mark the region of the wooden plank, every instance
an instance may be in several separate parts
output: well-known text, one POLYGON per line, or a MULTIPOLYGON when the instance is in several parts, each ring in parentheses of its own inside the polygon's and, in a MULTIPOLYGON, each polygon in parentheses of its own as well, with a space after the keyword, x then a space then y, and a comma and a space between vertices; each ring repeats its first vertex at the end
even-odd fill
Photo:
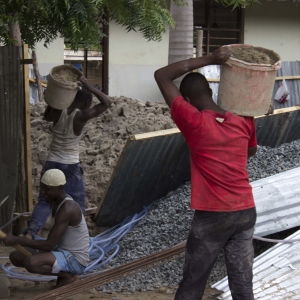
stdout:
POLYGON ((178 133, 181 131, 177 128, 174 128, 165 130, 150 132, 146 133, 138 134, 130 136, 130 139, 133 140, 140 140, 147 139, 160 136, 172 135, 173 134, 178 133))
POLYGON ((220 79, 218 78, 207 78, 207 81, 210 82, 220 82, 220 79))
POLYGON ((292 76, 286 76, 276 77, 276 80, 283 80, 283 79, 287 80, 291 80, 300 79, 300 75, 296 75, 292 76))
MULTIPOLYGON (((45 80, 41 80, 41 86, 47 88, 47 81, 45 80)), ((37 82, 36 83, 36 79, 33 78, 29 78, 29 81, 36 84, 37 82)))
MULTIPOLYGON (((274 110, 273 114, 267 115, 270 116, 271 116, 275 114, 280 114, 294 111, 299 110, 300 110, 300 106, 292 106, 294 107, 290 107, 279 109, 274 110)), ((262 115, 261 116, 257 116, 253 117, 256 119, 259 118, 266 117, 266 115, 262 115)))
POLYGON ((20 62, 21 65, 30 64, 32 64, 33 60, 31 59, 21 59, 20 62))
MULTIPOLYGON (((30 112, 30 94, 29 75, 28 66, 26 63, 23 67, 24 77, 24 91, 25 99, 24 97, 25 104, 24 102, 25 112, 25 122, 26 156, 26 165, 27 185, 28 210, 31 211, 33 210, 32 187, 32 164, 31 141, 31 135, 30 112)), ((23 55, 24 59, 28 59, 28 45, 24 43, 23 48, 23 55)))

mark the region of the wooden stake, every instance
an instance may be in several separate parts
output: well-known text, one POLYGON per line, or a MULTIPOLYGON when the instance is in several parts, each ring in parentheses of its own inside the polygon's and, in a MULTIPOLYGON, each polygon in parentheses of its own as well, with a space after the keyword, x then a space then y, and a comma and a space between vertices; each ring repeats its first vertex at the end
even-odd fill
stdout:
MULTIPOLYGON (((20 252, 27 256, 31 256, 32 254, 27 250, 18 244, 11 246, 13 247, 19 251, 20 252)), ((4 239, 6 236, 6 235, 1 229, 0 231, 0 239, 4 239)))
POLYGON ((196 53, 196 57, 201 57, 202 55, 203 38, 203 30, 198 30, 196 31, 197 33, 197 38, 196 53))
POLYGON ((44 101, 44 97, 42 89, 41 81, 40 76, 38 65, 37 59, 36 52, 35 50, 32 50, 32 57, 33 63, 32 61, 33 67, 33 69, 35 74, 37 87, 38 89, 39 101, 42 102, 44 101))
MULTIPOLYGON (((25 109, 25 135, 26 143, 25 141, 26 149, 26 162, 27 188, 28 208, 29 212, 33 210, 32 187, 32 164, 31 141, 31 135, 30 112, 30 93, 29 78, 28 65, 25 64, 23 67, 24 73, 24 77, 25 109)), ((23 49, 24 53, 23 54, 24 59, 28 59, 28 45, 24 44, 23 49)))

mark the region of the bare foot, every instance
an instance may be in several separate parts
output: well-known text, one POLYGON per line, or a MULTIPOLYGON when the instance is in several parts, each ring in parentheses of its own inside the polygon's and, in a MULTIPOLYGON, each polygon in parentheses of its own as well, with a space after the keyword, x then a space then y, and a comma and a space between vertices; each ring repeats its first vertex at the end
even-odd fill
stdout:
POLYGON ((56 283, 55 287, 53 288, 58 288, 69 284, 75 282, 79 280, 79 275, 77 275, 69 273, 67 276, 62 277, 58 277, 56 283))

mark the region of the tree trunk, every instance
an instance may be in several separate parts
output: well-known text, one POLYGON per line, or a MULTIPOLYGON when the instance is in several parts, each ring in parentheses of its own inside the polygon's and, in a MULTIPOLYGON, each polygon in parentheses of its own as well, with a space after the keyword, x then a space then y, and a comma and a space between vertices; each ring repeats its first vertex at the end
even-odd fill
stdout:
POLYGON ((14 41, 14 46, 22 46, 22 42, 20 28, 18 22, 14 22, 9 25, 10 29, 10 39, 11 37, 14 41))
MULTIPOLYGON (((179 7, 175 5, 172 0, 170 9, 172 16, 176 23, 175 28, 171 28, 170 32, 169 43, 169 54, 168 63, 170 64, 178 61, 187 59, 193 57, 193 0, 186 0, 187 4, 183 6, 179 7)), ((180 78, 174 81, 178 86, 182 79, 180 78)))

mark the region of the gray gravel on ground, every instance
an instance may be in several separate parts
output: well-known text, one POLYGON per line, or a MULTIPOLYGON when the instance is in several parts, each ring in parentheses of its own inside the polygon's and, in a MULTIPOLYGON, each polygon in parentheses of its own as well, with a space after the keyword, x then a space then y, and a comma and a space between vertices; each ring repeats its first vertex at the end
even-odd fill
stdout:
MULTIPOLYGON (((105 268, 111 268, 150 254, 169 248, 183 241, 187 238, 189 228, 193 215, 193 211, 189 209, 190 193, 190 183, 186 183, 153 205, 150 210, 147 216, 136 225, 130 233, 126 235, 120 243, 120 252, 105 268)), ((105 286, 96 288, 103 293, 116 292, 131 293, 135 291, 149 291, 163 286, 172 287, 177 287, 181 279, 184 257, 168 262, 144 272, 131 276, 124 280, 116 281, 105 286)), ((276 148, 272 148, 259 146, 256 155, 249 160, 248 169, 250 181, 254 181, 266 177, 300 166, 300 140, 288 144, 284 144, 276 148)), ((226 271, 223 253, 220 253, 219 257, 213 269, 207 283, 212 284, 220 280, 226 276, 226 271)), ((259 254, 274 245, 270 244, 254 241, 255 253, 259 254)))

